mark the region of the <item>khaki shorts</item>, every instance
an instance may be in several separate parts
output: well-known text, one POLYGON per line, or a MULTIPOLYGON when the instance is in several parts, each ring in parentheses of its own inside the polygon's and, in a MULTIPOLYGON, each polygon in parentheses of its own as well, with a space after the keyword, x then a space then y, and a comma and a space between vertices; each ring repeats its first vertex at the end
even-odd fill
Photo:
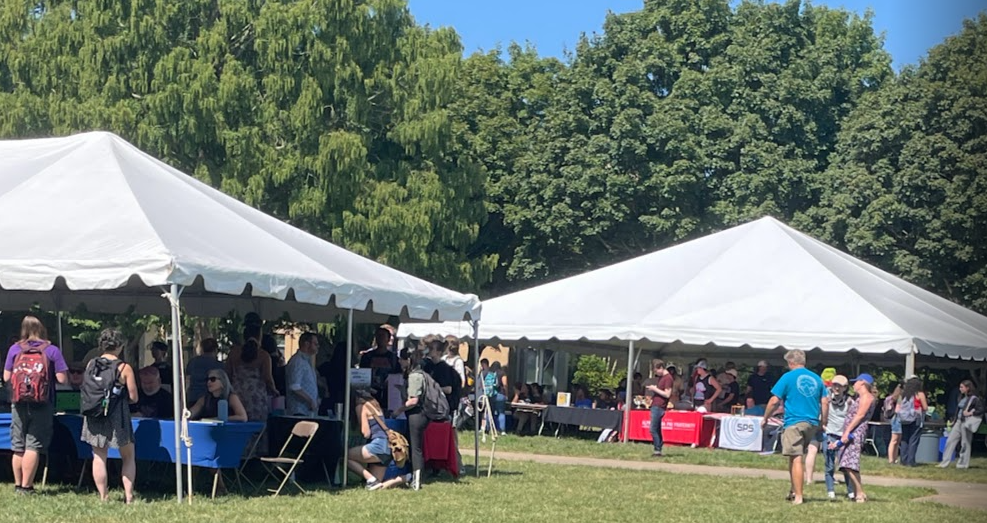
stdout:
POLYGON ((782 450, 782 454, 786 456, 799 456, 803 455, 816 434, 818 427, 806 422, 799 422, 794 425, 784 429, 781 436, 782 450))

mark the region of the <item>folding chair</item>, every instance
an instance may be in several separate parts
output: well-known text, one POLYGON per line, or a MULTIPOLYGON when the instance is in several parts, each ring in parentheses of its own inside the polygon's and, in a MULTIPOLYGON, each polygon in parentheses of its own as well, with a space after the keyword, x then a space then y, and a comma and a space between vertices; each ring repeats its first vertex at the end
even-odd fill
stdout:
POLYGON ((302 493, 307 493, 294 479, 294 471, 298 464, 303 462, 303 457, 319 427, 316 422, 308 421, 299 421, 295 425, 280 451, 277 457, 261 457, 260 461, 268 472, 260 486, 266 485, 268 478, 272 477, 278 480, 281 475, 280 483, 277 489, 267 489, 275 498, 289 481, 302 493), (286 451, 295 437, 306 440, 298 454, 293 457, 286 455, 286 451))
POLYGON ((242 458, 240 466, 234 470, 234 480, 238 487, 241 493, 244 492, 243 483, 249 484, 251 489, 257 489, 257 487, 244 472, 252 459, 259 459, 258 452, 258 448, 260 444, 264 439, 268 430, 266 422, 264 427, 259 433, 255 435, 252 443, 242 458))

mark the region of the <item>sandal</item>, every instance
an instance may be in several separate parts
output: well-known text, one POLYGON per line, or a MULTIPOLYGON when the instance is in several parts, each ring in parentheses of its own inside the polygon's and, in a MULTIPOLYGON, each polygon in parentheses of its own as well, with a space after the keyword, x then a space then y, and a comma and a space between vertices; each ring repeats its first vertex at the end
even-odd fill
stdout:
POLYGON ((861 496, 857 495, 859 496, 855 496, 854 501, 857 503, 863 503, 867 502, 868 499, 866 495, 861 496))

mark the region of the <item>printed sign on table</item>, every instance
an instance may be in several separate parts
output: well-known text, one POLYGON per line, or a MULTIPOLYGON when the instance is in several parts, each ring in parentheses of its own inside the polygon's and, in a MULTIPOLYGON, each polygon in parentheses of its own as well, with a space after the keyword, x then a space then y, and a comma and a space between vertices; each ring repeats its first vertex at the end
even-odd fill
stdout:
POLYGON ((721 419, 720 424, 719 446, 722 448, 760 452, 762 448, 762 430, 759 417, 731 416, 721 419))

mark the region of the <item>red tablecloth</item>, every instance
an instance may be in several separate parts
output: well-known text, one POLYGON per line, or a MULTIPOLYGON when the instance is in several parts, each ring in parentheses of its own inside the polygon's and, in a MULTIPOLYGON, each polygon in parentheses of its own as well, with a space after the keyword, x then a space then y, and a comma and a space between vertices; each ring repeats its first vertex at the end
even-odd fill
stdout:
POLYGON ((653 439, 650 432, 650 418, 651 416, 650 409, 632 409, 630 412, 629 421, 628 440, 633 441, 644 441, 651 442, 653 439))
MULTIPOLYGON (((711 446, 714 434, 715 420, 711 419, 704 419, 704 414, 691 411, 681 411, 667 410, 662 421, 662 434, 664 443, 681 444, 700 446, 711 446)), ((650 410, 635 409, 630 411, 630 418, 628 436, 629 441, 640 441, 651 442, 652 438, 650 430, 650 410)))
POLYGON ((705 420, 703 412, 668 410, 662 420, 662 436, 665 443, 692 445, 699 447, 706 447, 711 445, 715 424, 713 420, 705 420))
POLYGON ((423 450, 426 467, 449 471, 454 477, 459 478, 459 467, 452 424, 448 422, 438 422, 432 421, 426 428, 423 441, 423 450))

